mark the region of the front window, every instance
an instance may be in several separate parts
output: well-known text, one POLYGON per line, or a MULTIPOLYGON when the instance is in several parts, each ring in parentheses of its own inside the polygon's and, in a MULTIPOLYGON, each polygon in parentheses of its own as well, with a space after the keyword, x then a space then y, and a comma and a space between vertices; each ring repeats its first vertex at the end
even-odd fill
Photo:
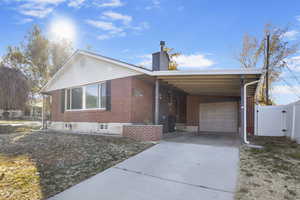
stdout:
POLYGON ((72 88, 71 93, 72 97, 71 95, 71 104, 72 109, 82 109, 82 97, 83 91, 82 93, 82 89, 81 87, 79 88, 72 88))
POLYGON ((98 104, 99 100, 98 97, 99 85, 97 84, 93 85, 86 86, 86 108, 98 108, 99 102, 98 104))
POLYGON ((65 88, 66 110, 95 109, 104 108, 106 107, 106 84, 104 83, 98 83, 100 84, 85 85, 87 86, 78 87, 74 88, 66 89, 65 88))

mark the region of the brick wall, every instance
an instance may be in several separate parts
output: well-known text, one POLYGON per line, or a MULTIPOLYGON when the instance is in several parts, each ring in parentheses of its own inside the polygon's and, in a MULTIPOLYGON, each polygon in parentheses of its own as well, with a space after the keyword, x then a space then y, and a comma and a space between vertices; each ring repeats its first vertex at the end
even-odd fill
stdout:
POLYGON ((132 102, 131 109, 131 122, 134 123, 145 123, 145 122, 149 123, 153 123, 153 118, 154 118, 153 114, 154 108, 154 87, 153 83, 145 81, 136 77, 135 76, 132 80, 132 99, 131 104, 132 102))
POLYGON ((163 126, 161 125, 125 125, 123 128, 123 136, 126 137, 141 141, 159 141, 162 137, 163 126))
POLYGON ((60 94, 60 90, 57 90, 52 92, 51 93, 52 100, 51 105, 51 120, 54 121, 63 121, 64 119, 64 113, 61 113, 60 109, 61 105, 60 99, 61 100, 60 94))
POLYGON ((111 81, 111 111, 101 110, 93 110, 71 111, 66 111, 63 113, 61 113, 60 106, 61 101, 60 100, 60 92, 59 90, 52 92, 52 105, 51 109, 52 115, 52 121, 77 122, 99 122, 106 123, 113 122, 124 123, 128 123, 132 120, 130 119, 131 115, 131 89, 132 77, 125 78, 115 79, 111 81))
POLYGON ((145 81, 137 77, 127 77, 125 78, 115 79, 111 80, 111 111, 101 110, 92 110, 70 111, 61 112, 61 101, 60 90, 58 90, 51 92, 52 97, 51 114, 51 121, 76 122, 83 122, 120 123, 136 123, 153 122, 153 84, 145 81), (137 95, 136 92, 141 93, 141 95, 137 95))

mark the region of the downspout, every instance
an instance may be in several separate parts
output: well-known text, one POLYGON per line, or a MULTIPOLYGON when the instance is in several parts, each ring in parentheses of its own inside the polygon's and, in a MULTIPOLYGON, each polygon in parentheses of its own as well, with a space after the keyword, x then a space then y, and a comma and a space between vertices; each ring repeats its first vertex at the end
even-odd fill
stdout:
POLYGON ((250 84, 251 85, 255 84, 259 82, 259 80, 251 82, 245 84, 244 87, 244 112, 243 114, 244 122, 243 126, 244 124, 243 130, 244 128, 243 135, 244 133, 243 137, 243 140, 245 144, 250 144, 250 143, 247 139, 247 88, 250 84))

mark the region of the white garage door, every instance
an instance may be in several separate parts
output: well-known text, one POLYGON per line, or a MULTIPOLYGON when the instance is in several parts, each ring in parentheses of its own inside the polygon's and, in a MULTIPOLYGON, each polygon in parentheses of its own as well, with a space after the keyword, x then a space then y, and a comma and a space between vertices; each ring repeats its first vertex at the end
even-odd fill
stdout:
POLYGON ((238 121, 237 102, 220 102, 216 103, 201 103, 200 106, 199 122, 200 127, 200 131, 215 132, 237 132, 238 121))

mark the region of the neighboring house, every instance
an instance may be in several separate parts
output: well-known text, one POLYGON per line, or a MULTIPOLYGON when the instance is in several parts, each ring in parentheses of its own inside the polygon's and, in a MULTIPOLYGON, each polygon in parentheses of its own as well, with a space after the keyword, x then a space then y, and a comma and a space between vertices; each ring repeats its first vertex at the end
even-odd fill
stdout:
POLYGON ((23 119, 32 120, 40 120, 42 115, 42 112, 43 102, 42 98, 39 98, 30 100, 29 101, 25 109, 23 119))
POLYGON ((5 111, 0 109, 0 119, 4 119, 5 118, 4 113, 7 112, 8 112, 8 119, 18 119, 22 118, 24 114, 22 110, 11 110, 5 111))
MULTIPOLYGON (((42 111, 42 99, 40 99, 35 102, 35 103, 30 101, 28 105, 22 110, 9 110, 5 112, 8 112, 8 119, 18 119, 35 120, 39 120, 41 119, 42 111)), ((4 119, 3 113, 6 111, 0 109, 0 119, 4 119)))
MULTIPOLYGON (((46 85, 42 90, 43 95, 52 95, 51 120, 50 129, 69 130, 85 132, 99 132, 117 134, 122 134, 123 126, 129 124, 162 124, 165 133, 180 128, 189 131, 236 133, 241 129, 243 122, 243 87, 245 83, 259 80, 262 72, 257 69, 249 69, 190 71, 168 71, 169 58, 167 53, 163 51, 163 45, 161 51, 153 53, 152 70, 147 69, 89 52, 77 50, 71 57, 46 85)), ((248 112, 248 130, 253 126, 253 98, 258 85, 254 83, 247 91, 247 97, 251 103, 248 112)))

